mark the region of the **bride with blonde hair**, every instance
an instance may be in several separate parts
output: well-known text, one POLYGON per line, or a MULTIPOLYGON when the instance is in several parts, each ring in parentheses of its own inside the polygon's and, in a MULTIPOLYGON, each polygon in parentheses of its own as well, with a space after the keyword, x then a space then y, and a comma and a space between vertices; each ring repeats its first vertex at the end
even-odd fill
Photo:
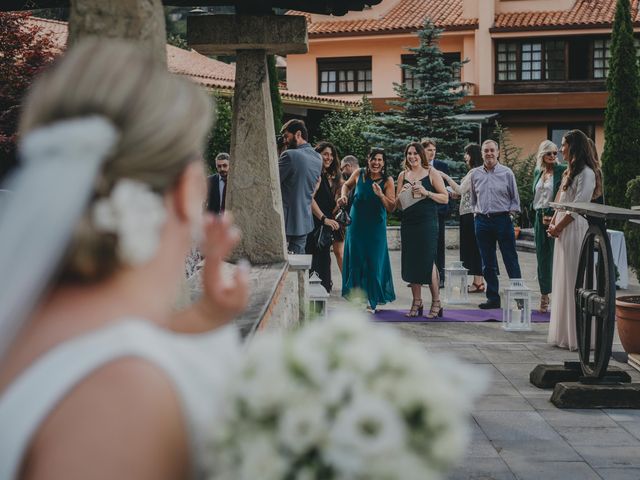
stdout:
POLYGON ((203 476, 206 435, 223 398, 220 388, 236 361, 239 346, 234 328, 224 326, 247 306, 249 277, 242 266, 229 278, 222 279, 221 263, 240 237, 228 218, 202 217, 206 188, 202 150, 213 112, 208 96, 196 86, 169 73, 129 43, 92 38, 70 49, 59 63, 37 80, 25 103, 20 128, 20 166, 4 188, 12 191, 3 202, 0 224, 0 479, 165 479, 203 476), (184 273, 184 260, 195 239, 200 239, 205 261, 202 298, 189 309, 177 313, 173 308, 184 273))

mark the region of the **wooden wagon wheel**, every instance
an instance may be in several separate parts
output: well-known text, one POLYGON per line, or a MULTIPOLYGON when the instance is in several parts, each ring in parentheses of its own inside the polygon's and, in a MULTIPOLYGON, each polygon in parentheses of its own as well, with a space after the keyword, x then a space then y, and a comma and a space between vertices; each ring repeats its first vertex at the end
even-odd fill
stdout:
POLYGON ((603 226, 597 223, 593 223, 589 227, 582 244, 575 288, 576 320, 576 328, 581 369, 585 377, 589 379, 601 379, 606 373, 612 349, 615 321, 615 270, 609 238, 603 226), (592 329, 595 334, 595 349, 591 360, 591 345, 592 329), (594 252, 598 255, 598 261, 594 263, 594 252), (594 279, 594 264, 597 271, 594 279))

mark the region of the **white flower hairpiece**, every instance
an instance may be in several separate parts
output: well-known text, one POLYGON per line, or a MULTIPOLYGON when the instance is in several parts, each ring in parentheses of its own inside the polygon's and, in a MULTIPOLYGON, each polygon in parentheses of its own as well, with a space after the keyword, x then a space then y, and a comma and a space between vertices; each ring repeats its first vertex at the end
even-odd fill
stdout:
POLYGON ((159 244, 161 228, 166 220, 166 211, 163 203, 163 199, 159 194, 155 193, 144 183, 129 179, 121 179, 116 184, 109 197, 98 200, 93 207, 93 223, 100 230, 116 234, 118 238, 118 255, 121 261, 129 265, 140 265, 150 260, 155 254, 159 244))

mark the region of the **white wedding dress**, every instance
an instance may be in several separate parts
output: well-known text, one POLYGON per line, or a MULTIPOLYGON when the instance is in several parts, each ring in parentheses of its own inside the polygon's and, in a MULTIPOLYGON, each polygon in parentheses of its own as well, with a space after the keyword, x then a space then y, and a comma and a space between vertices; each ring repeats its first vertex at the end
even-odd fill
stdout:
MULTIPOLYGON (((575 220, 566 226, 555 241, 552 273, 552 296, 550 320, 548 336, 548 343, 572 350, 576 350, 578 346, 575 322, 575 284, 582 242, 588 228, 588 221, 578 214, 559 211, 556 220, 556 224, 566 215, 572 215, 575 220)), ((560 190, 559 202, 563 203, 576 202, 590 202, 595 188, 595 173, 589 167, 585 167, 583 171, 578 174, 566 191, 560 190)))
POLYGON ((230 326, 199 335, 178 334, 163 329, 150 322, 139 319, 126 319, 99 330, 65 342, 48 351, 12 382, 0 397, 0 480, 11 480, 17 478, 23 457, 40 425, 57 404, 80 381, 105 364, 120 358, 133 356, 142 358, 161 369, 173 383, 180 399, 187 424, 194 477, 205 478, 206 442, 213 425, 215 413, 220 410, 223 399, 223 385, 238 363, 240 351, 239 337, 235 328, 230 326))

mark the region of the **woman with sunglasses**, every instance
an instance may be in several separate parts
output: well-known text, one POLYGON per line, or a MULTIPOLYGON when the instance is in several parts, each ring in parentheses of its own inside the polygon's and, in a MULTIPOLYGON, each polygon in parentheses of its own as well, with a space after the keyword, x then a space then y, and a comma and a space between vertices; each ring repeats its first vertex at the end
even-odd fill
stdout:
POLYGON ((537 265, 537 273, 541 296, 539 311, 546 314, 549 307, 549 295, 552 290, 552 269, 554 249, 554 238, 547 235, 547 228, 554 212, 550 205, 555 198, 559 189, 566 166, 558 163, 558 147, 552 141, 546 140, 540 144, 537 154, 537 161, 533 179, 533 209, 535 213, 534 220, 534 234, 536 247, 537 265))

